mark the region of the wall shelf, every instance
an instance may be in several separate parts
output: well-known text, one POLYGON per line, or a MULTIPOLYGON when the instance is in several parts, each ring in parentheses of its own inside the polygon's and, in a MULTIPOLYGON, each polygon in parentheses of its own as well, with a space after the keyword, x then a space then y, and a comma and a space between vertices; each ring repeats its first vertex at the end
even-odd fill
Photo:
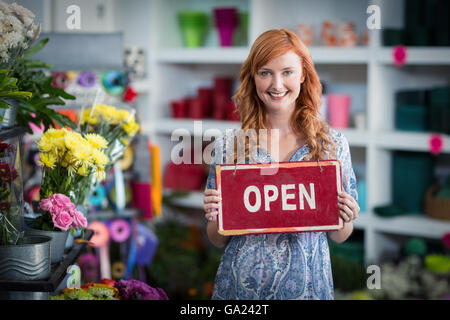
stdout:
MULTIPOLYGON (((430 133, 395 131, 395 92, 399 90, 448 85, 450 80, 447 69, 450 64, 450 47, 407 47, 407 59, 404 66, 398 67, 393 63, 392 47, 382 47, 382 30, 370 30, 369 35, 369 45, 350 48, 315 46, 309 48, 320 77, 327 84, 336 85, 333 89, 328 85, 327 92, 343 93, 336 88, 342 85, 356 85, 362 101, 354 106, 365 113, 365 130, 347 129, 341 130, 352 148, 353 163, 364 168, 364 179, 367 185, 366 198, 366 212, 360 214, 354 225, 365 233, 364 240, 365 263, 376 263, 385 251, 393 250, 388 234, 410 237, 416 236, 437 239, 441 237, 443 231, 450 231, 449 223, 420 216, 404 216, 392 218, 382 218, 375 215, 374 208, 392 202, 392 151, 399 150, 422 152, 429 152, 430 133)), ((193 94, 199 86, 211 82, 215 75, 231 76, 237 79, 240 66, 247 57, 250 47, 219 48, 215 42, 202 48, 183 48, 175 13, 186 6, 182 0, 154 0, 151 5, 152 22, 150 48, 152 52, 149 69, 152 73, 154 95, 150 98, 143 129, 162 150, 162 171, 168 161, 173 142, 170 137, 174 130, 182 128, 186 134, 194 134, 194 119, 170 119, 170 101, 193 94)), ((320 38, 321 23, 326 20, 333 21, 353 21, 359 33, 367 30, 365 13, 369 4, 380 5, 383 16, 383 26, 401 27, 397 18, 403 14, 403 1, 359 0, 348 0, 337 3, 333 0, 284 0, 275 2, 267 0, 247 0, 239 3, 249 12, 249 46, 263 32, 269 29, 282 28, 295 29, 298 23, 315 24, 316 39, 320 38)), ((220 121, 206 119, 201 121, 201 130, 196 135, 203 135, 210 129, 226 130, 240 128, 239 122, 220 121)), ((172 199, 175 205, 202 210, 203 195, 201 191, 182 198, 172 199)), ((212 7, 224 4, 223 0, 205 1, 194 1, 196 10, 210 11, 212 7)), ((450 154, 450 136, 442 134, 444 144, 442 153, 450 154)))

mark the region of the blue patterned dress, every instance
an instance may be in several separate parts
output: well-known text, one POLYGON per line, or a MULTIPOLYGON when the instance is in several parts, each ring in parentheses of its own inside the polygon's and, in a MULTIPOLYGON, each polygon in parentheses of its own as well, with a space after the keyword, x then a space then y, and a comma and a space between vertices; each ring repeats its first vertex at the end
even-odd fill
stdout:
MULTIPOLYGON (((334 299, 334 291, 329 250, 326 232, 305 232, 301 233, 284 233, 232 236, 226 247, 217 271, 212 299, 240 300, 289 299, 334 299)), ((357 200, 356 179, 352 166, 349 145, 343 134, 333 129, 329 129, 329 136, 336 147, 338 160, 342 162, 343 186, 345 191, 357 200)), ((215 165, 226 162, 225 153, 232 143, 236 130, 232 134, 228 134, 216 141, 206 188, 215 189, 215 165)), ((310 152, 309 145, 303 145, 291 157, 289 161, 301 161, 310 152)), ((269 153, 262 148, 254 154, 256 162, 263 163, 274 162, 269 153)))

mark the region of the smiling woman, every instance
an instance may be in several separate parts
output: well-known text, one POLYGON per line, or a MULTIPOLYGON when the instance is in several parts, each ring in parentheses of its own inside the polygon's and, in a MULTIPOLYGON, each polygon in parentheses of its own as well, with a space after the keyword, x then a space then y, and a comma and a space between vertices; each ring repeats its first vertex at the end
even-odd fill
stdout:
MULTIPOLYGON (((337 242, 344 242, 353 231, 352 221, 358 217, 359 208, 357 204, 356 180, 352 165, 347 139, 318 118, 322 89, 320 81, 308 50, 295 34, 285 29, 266 31, 256 39, 247 58, 243 64, 239 75, 240 85, 234 97, 242 123, 241 130, 217 139, 206 187, 204 201, 205 216, 208 220, 207 231, 209 240, 218 247, 226 246, 215 280, 213 299, 334 299, 334 292, 327 236, 337 242), (234 164, 238 155, 237 140, 242 132, 246 133, 252 130, 257 131, 256 138, 249 136, 245 143, 245 163, 263 163, 312 160, 338 159, 342 167, 342 180, 343 192, 326 192, 339 207, 339 217, 345 221, 343 228, 335 231, 252 234, 225 236, 218 232, 216 220, 221 200, 216 183, 216 164, 231 163, 221 156, 234 151, 234 164), (261 130, 267 130, 267 137, 259 134, 261 130), (259 146, 268 146, 266 150, 259 146)), ((267 193, 252 187, 237 197, 248 199, 245 211, 252 211, 269 203, 297 216, 308 209, 322 215, 320 198, 314 196, 323 184, 304 185, 295 180, 283 186, 266 188, 267 193)), ((276 222, 286 222, 287 214, 281 214, 276 222)), ((277 182, 268 180, 266 184, 274 186, 277 182)), ((231 210, 236 217, 241 210, 231 210)), ((226 182, 222 178, 221 185, 226 182)))
POLYGON ((272 60, 258 71, 255 76, 255 83, 257 94, 258 96, 265 105, 268 113, 277 113, 280 108, 286 108, 291 114, 294 110, 296 100, 300 92, 301 84, 303 81, 301 64, 299 56, 292 51, 289 52, 272 60))

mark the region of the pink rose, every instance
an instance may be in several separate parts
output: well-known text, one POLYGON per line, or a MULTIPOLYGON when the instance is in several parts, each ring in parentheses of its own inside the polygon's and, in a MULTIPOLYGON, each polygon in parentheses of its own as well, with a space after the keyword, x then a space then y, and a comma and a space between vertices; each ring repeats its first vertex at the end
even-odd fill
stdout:
POLYGON ((46 198, 48 199, 43 199, 40 201, 39 208, 45 211, 49 211, 53 208, 53 204, 50 198, 46 198))
POLYGON ((52 215, 52 219, 54 226, 62 230, 62 231, 66 231, 70 229, 73 221, 73 219, 69 213, 67 212, 62 212, 58 215, 52 215))
POLYGON ((84 216, 83 213, 77 210, 73 210, 69 212, 71 213, 73 220, 73 227, 75 228, 82 227, 86 228, 87 226, 87 220, 84 216))
POLYGON ((71 202, 70 198, 65 195, 61 194, 55 194, 51 196, 53 203, 53 204, 61 209, 69 210, 71 209, 75 209, 75 205, 71 202))

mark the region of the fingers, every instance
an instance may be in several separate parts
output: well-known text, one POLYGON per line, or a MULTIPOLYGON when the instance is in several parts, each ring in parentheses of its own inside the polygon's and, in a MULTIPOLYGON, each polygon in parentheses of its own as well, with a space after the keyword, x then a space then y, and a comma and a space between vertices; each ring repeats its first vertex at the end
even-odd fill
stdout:
POLYGON ((220 201, 222 200, 218 191, 214 189, 206 189, 204 193, 204 204, 203 206, 205 213, 206 211, 205 218, 210 221, 213 221, 217 219, 218 211, 217 209, 220 207, 220 201))
POLYGON ((218 191, 215 189, 206 189, 204 193, 205 196, 218 196, 220 195, 218 191))
POLYGON ((358 214, 360 210, 359 206, 355 199, 344 191, 340 192, 338 198, 338 203, 341 217, 346 221, 349 222, 358 218, 358 214))

